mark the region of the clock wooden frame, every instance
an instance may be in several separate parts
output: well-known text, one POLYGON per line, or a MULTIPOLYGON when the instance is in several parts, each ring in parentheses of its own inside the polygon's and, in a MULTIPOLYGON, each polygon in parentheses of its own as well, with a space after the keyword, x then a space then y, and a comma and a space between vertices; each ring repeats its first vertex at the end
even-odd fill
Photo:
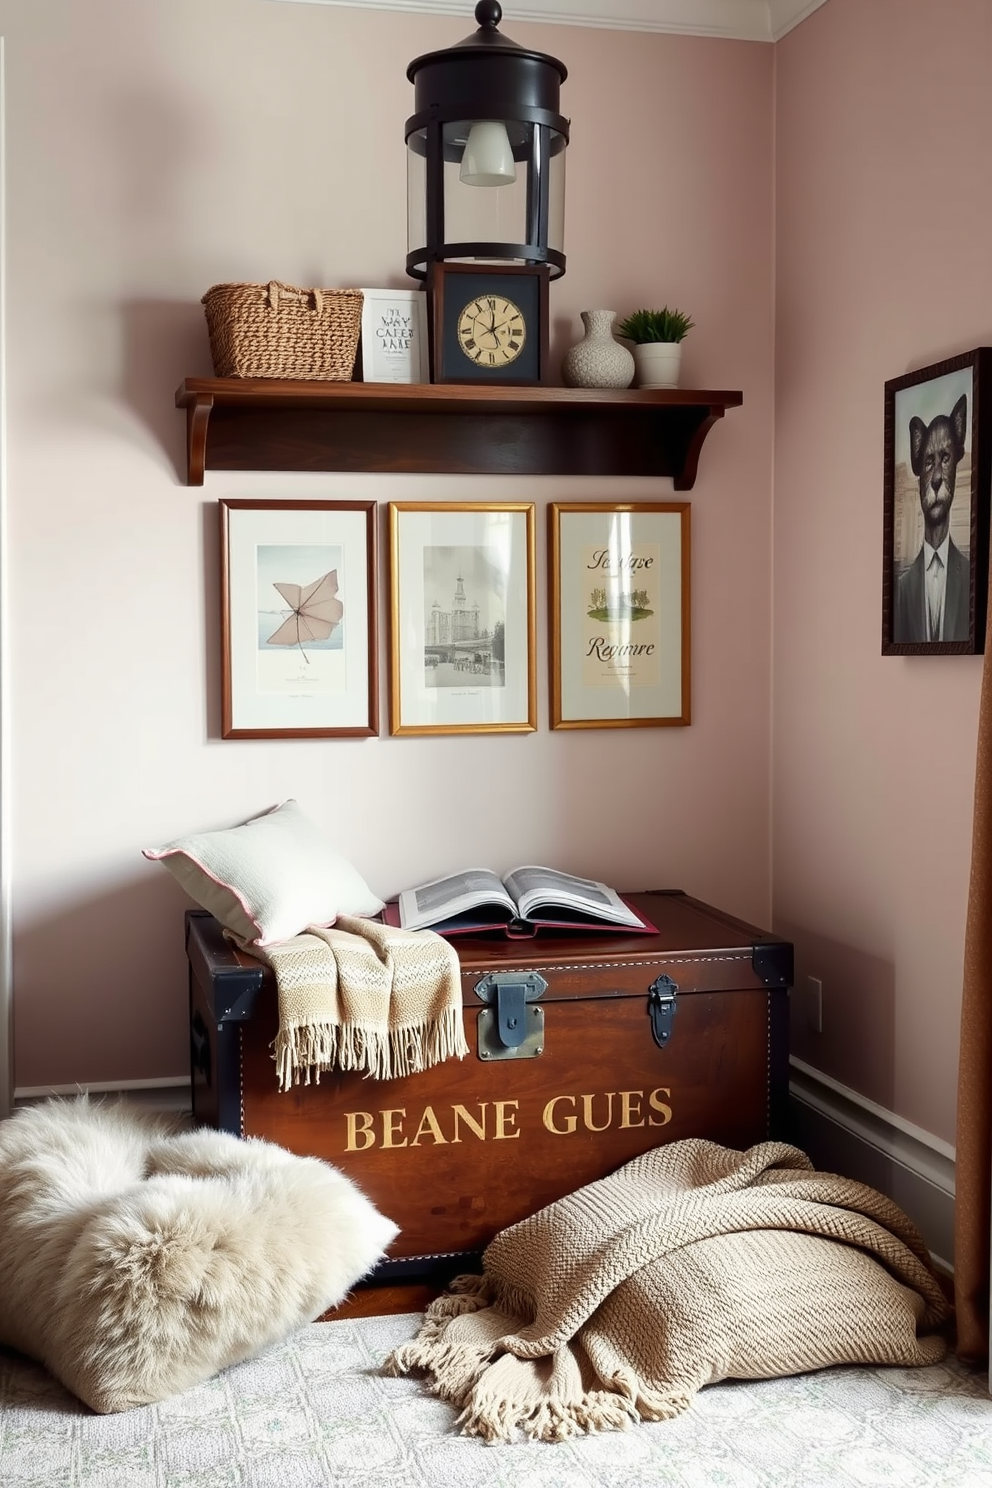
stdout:
POLYGON ((481 263, 453 263, 438 261, 432 267, 430 283, 431 317, 431 369, 433 382, 513 386, 537 385, 547 381, 549 332, 549 271, 546 265, 501 265, 481 263), (475 296, 496 293, 512 301, 521 310, 527 331, 523 350, 513 361, 501 366, 482 366, 464 353, 458 338, 458 322, 465 307, 475 296))

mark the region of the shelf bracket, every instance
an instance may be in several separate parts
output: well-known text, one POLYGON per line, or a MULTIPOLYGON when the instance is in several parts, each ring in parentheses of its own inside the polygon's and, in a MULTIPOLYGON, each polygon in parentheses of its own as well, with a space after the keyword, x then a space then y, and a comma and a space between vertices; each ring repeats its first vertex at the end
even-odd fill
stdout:
POLYGON ((213 394, 197 393, 187 405, 187 483, 192 486, 202 486, 204 482, 208 425, 214 402, 213 394))
POLYGON ((680 470, 675 471, 673 475, 673 486, 676 491, 688 491, 692 489, 696 479, 701 448, 713 424, 724 416, 724 407, 711 405, 706 416, 701 418, 686 449, 685 456, 680 470))

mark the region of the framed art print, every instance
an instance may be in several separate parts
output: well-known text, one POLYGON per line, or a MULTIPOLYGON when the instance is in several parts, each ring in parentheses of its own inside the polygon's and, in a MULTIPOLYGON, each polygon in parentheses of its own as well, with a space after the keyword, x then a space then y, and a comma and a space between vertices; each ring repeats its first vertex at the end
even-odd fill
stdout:
POLYGON ((422 289, 367 289, 362 289, 363 301, 360 343, 363 381, 385 383, 426 383, 430 382, 427 296, 422 289))
POLYGON ((366 736, 378 733, 375 503, 224 500, 219 503, 221 528, 222 737, 227 738, 291 738, 366 736))
POLYGON ((989 399, 992 395, 992 348, 978 349, 885 382, 882 610, 882 655, 965 654, 984 651, 988 572, 990 461, 989 399))
POLYGON ((440 260, 433 265, 431 283, 432 323, 432 367, 434 383, 459 383, 521 385, 542 383, 547 377, 549 325, 548 296, 549 272, 547 266, 449 263, 440 260))
POLYGON ((390 731, 392 735, 524 732, 536 729, 535 642, 535 523, 533 503, 389 503, 390 628, 390 731))
POLYGON ((553 729, 689 725, 690 721, 690 508, 688 503, 647 503, 629 504, 587 502, 549 505, 549 545, 551 724, 553 729))

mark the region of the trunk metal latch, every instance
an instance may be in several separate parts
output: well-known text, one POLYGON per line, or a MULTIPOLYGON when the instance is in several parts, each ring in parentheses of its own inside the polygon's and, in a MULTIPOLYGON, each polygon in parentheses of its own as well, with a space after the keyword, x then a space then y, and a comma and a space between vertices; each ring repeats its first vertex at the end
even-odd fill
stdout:
POLYGON ((652 983, 648 991, 648 1013, 650 1018, 653 1038, 658 1047, 664 1048, 671 1036, 676 1008, 677 983, 669 976, 664 973, 652 983))
POLYGON ((479 1011, 477 1023, 478 1057, 483 1060, 535 1058, 544 1051, 544 1010, 534 1005, 548 987, 546 982, 538 973, 502 972, 487 974, 474 988, 476 995, 489 1005, 479 1011))

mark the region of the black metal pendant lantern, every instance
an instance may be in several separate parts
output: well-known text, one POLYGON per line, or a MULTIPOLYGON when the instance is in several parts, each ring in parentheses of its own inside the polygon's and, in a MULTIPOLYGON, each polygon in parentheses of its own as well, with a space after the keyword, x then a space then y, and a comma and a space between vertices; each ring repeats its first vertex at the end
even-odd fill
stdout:
POLYGON ((405 125, 408 154, 408 239, 407 272, 414 278, 425 279, 435 261, 478 261, 547 265, 552 279, 565 273, 563 245, 565 161, 569 124, 559 113, 559 89, 568 74, 564 65, 552 56, 524 48, 497 32, 503 9, 495 0, 479 0, 474 13, 480 29, 453 47, 419 56, 406 71, 415 88, 415 112, 405 125))

